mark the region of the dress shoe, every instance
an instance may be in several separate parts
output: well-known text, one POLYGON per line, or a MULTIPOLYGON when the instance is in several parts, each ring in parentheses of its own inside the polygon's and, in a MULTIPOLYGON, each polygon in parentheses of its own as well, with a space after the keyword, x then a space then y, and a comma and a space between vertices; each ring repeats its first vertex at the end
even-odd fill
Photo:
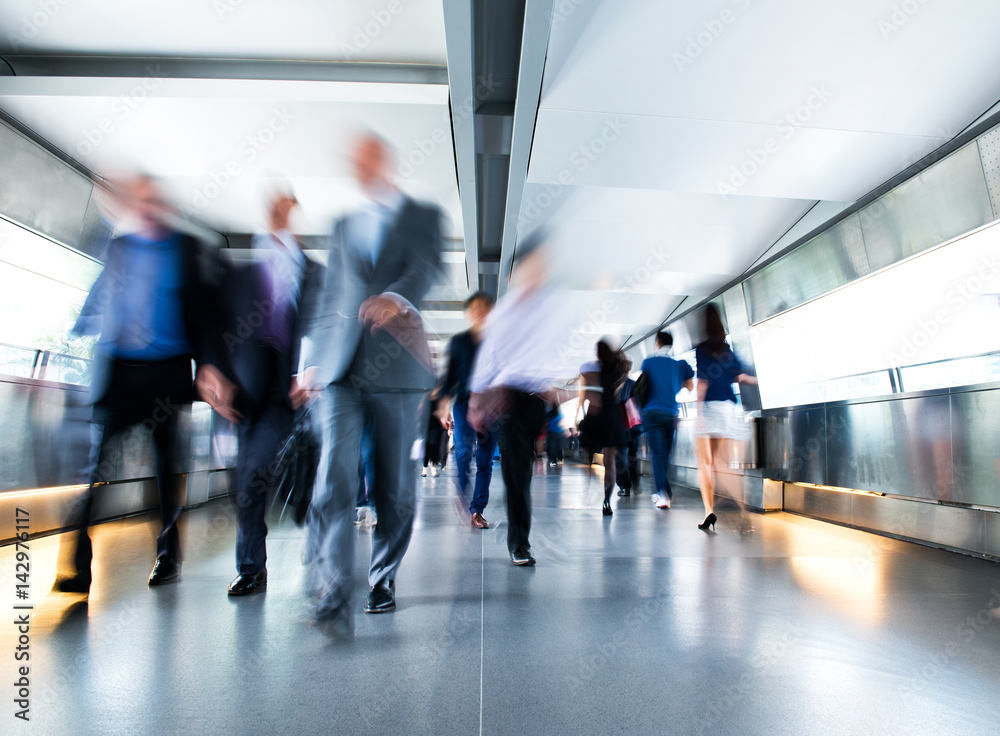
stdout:
POLYGON ((489 525, 488 521, 483 517, 482 513, 478 512, 471 515, 471 524, 475 527, 481 529, 488 529, 489 525))
POLYGON ((367 613, 382 613, 394 611, 396 606, 394 595, 395 590, 394 581, 382 581, 371 588, 367 598, 364 610, 367 613))
POLYGON ((160 585, 179 581, 180 575, 181 565, 169 557, 161 556, 156 561, 149 578, 148 583, 151 586, 160 585))
POLYGON ((526 546, 522 546, 510 554, 511 560, 514 565, 521 566, 531 566, 535 565, 535 559, 531 554, 529 548, 526 546))
POLYGON ((354 620, 347 602, 343 602, 331 608, 317 607, 310 625, 332 639, 340 640, 353 638, 354 632, 354 620))
POLYGON ((254 574, 241 574, 234 580, 230 584, 228 588, 228 595, 233 596, 242 596, 264 591, 267 586, 267 572, 265 568, 254 574))
POLYGON ((71 577, 63 578, 56 581, 53 586, 53 590, 57 592, 72 593, 88 593, 91 585, 92 579, 90 574, 78 574, 71 577))

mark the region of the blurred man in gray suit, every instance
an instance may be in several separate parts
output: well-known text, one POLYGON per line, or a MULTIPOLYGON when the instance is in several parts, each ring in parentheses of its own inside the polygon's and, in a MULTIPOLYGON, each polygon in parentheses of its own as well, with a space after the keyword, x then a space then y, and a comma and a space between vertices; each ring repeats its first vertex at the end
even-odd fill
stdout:
POLYGON ((394 611, 396 571, 411 539, 415 505, 416 467, 410 455, 419 422, 418 411, 424 395, 433 385, 432 363, 417 306, 440 271, 441 215, 437 208, 417 203, 400 192, 388 179, 394 156, 385 142, 369 133, 358 140, 352 159, 355 175, 368 201, 363 208, 335 222, 322 303, 309 325, 303 375, 293 390, 293 401, 299 403, 317 395, 323 445, 315 492, 309 514, 306 559, 310 568, 310 585, 318 595, 316 620, 332 619, 346 612, 353 585, 354 539, 354 499, 359 482, 360 441, 366 421, 373 425, 375 474, 374 499, 378 522, 373 534, 366 613, 394 611))

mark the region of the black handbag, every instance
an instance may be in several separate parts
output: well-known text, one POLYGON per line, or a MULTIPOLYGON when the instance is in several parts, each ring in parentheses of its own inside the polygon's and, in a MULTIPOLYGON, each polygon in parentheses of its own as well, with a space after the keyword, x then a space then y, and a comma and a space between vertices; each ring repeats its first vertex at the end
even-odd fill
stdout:
POLYGON ((283 501, 279 522, 288 508, 292 507, 294 524, 302 526, 311 501, 319 461, 320 445, 314 434, 309 411, 306 409, 297 416, 293 430, 278 453, 276 475, 279 479, 273 504, 283 501))

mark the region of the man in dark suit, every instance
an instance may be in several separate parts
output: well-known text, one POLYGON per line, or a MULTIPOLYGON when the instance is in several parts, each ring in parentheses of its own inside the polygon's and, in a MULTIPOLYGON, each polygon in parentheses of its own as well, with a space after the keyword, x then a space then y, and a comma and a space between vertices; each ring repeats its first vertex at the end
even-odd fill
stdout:
POLYGON ((229 360, 229 372, 239 388, 234 402, 242 418, 237 426, 238 452, 234 494, 238 517, 236 556, 238 575, 228 587, 229 596, 241 596, 265 590, 267 582, 265 538, 268 530, 265 521, 267 492, 273 485, 277 452, 294 427, 294 410, 290 398, 293 376, 297 371, 303 328, 323 287, 325 267, 306 257, 289 227, 289 217, 298 202, 289 190, 272 194, 268 215, 268 232, 255 236, 253 246, 259 258, 251 266, 233 267, 225 278, 223 291, 227 310, 227 327, 223 337, 229 360))
POLYGON ((157 540, 157 559, 148 582, 154 586, 179 580, 181 553, 178 526, 183 496, 178 473, 178 427, 181 414, 195 398, 191 369, 192 359, 198 363, 197 386, 202 396, 226 417, 237 418, 232 403, 234 388, 216 367, 219 362, 218 298, 214 257, 195 238, 175 230, 169 223, 172 215, 155 181, 142 176, 120 187, 119 196, 138 228, 109 242, 105 267, 88 296, 74 331, 83 334, 100 334, 91 383, 92 410, 89 488, 67 522, 75 541, 70 576, 58 579, 54 588, 64 592, 88 592, 91 584, 92 545, 88 532, 92 518, 96 488, 114 478, 113 440, 133 425, 142 424, 151 429, 162 525, 157 540))
POLYGON ((421 422, 417 410, 434 380, 428 346, 416 305, 440 272, 441 214, 437 208, 419 204, 400 192, 388 179, 394 157, 385 142, 371 134, 359 139, 353 157, 354 172, 368 201, 362 209, 337 221, 333 229, 324 298, 308 332, 307 369, 296 395, 301 402, 307 394, 319 394, 319 415, 322 419, 323 450, 309 518, 306 555, 313 589, 318 593, 317 620, 338 617, 345 611, 353 585, 354 536, 352 518, 358 484, 360 441, 366 420, 372 423, 375 469, 373 495, 378 521, 373 533, 366 613, 380 613, 395 610, 395 574, 411 537, 415 507, 416 466, 410 452, 421 422))

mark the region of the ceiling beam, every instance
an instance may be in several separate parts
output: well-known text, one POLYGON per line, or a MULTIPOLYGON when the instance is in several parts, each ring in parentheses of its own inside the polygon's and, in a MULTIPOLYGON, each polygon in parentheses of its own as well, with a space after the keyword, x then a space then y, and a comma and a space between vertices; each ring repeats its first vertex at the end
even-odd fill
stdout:
POLYGON ((444 18, 451 102, 452 125, 459 193, 462 212, 468 286, 472 292, 479 289, 479 250, 476 173, 476 149, 473 120, 476 83, 474 79, 472 19, 472 5, 470 0, 444 0, 444 18))
POLYGON ((17 76, 40 77, 145 77, 149 75, 147 67, 160 65, 165 77, 195 79, 314 81, 445 85, 449 80, 447 67, 443 65, 272 59, 231 59, 184 57, 82 56, 48 55, 8 55, 3 58, 17 76))
POLYGON ((501 295, 505 292, 514 257, 518 233, 520 211, 538 110, 541 86, 551 26, 553 0, 527 0, 525 8, 525 19, 523 29, 511 145, 509 173, 501 249, 499 291, 501 295))

